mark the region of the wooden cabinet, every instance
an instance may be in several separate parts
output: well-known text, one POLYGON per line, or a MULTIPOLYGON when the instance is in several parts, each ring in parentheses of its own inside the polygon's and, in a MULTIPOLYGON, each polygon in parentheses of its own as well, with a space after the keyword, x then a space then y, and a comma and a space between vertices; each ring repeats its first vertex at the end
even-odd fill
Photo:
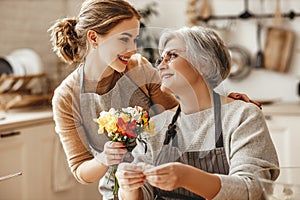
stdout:
POLYGON ((278 114, 267 114, 266 117, 267 124, 272 138, 273 140, 279 156, 279 162, 282 167, 287 166, 300 166, 300 156, 298 155, 300 151, 300 143, 299 145, 300 137, 300 115, 278 114))
MULTIPOLYGON (((10 131, 1 133, 0 144, 0 176, 2 176, 14 173, 21 171, 26 168, 25 163, 26 159, 23 159, 26 152, 24 142, 20 133, 16 131, 10 131)), ((9 179, 0 182, 0 195, 1 193, 0 199, 22 199, 22 197, 26 192, 24 177, 20 176, 9 179)))
MULTIPOLYGON (((43 123, 37 123, 16 128, 12 128, 5 130, 1 130, 0 145, 0 176, 22 171, 22 175, 9 179, 0 182, 0 200, 38 200, 43 199, 56 200, 65 199, 63 200, 74 199, 96 200, 102 199, 97 188, 98 183, 87 185, 83 185, 76 182, 69 171, 62 172, 55 168, 54 164, 55 154, 57 150, 57 144, 58 137, 54 130, 54 124, 50 119, 46 123, 44 119, 43 123), (68 180, 68 186, 58 192, 54 190, 55 179, 62 173, 70 173, 71 180, 68 180)), ((66 160, 64 160, 62 164, 66 165, 66 160)))

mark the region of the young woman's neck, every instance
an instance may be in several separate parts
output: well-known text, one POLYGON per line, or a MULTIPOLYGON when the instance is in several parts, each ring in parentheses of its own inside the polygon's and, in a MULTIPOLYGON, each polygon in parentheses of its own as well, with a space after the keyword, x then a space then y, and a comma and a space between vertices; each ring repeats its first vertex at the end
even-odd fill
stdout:
POLYGON ((84 65, 85 69, 84 69, 85 74, 85 78, 94 81, 99 81, 105 77, 109 76, 109 75, 113 74, 114 70, 110 67, 106 65, 103 61, 101 61, 97 55, 94 54, 97 52, 93 53, 91 52, 86 56, 84 65))

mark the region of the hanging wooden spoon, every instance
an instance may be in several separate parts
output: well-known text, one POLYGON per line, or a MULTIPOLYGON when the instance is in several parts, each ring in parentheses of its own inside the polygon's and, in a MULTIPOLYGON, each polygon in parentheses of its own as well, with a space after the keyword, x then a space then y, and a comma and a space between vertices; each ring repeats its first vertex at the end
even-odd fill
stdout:
POLYGON ((202 19, 209 19, 211 15, 211 10, 212 12, 211 6, 209 0, 203 0, 202 7, 201 5, 200 11, 200 15, 202 19))
POLYGON ((276 0, 276 6, 274 16, 274 26, 277 27, 281 27, 283 22, 281 14, 280 1, 281 0, 276 0))

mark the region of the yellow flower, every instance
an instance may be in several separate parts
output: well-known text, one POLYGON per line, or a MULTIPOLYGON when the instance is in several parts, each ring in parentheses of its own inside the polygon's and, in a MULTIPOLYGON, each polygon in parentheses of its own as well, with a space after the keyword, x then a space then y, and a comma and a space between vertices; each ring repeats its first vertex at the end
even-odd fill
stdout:
POLYGON ((130 116, 129 118, 128 114, 122 113, 121 112, 119 117, 121 117, 122 118, 124 122, 129 122, 130 120, 130 116))
POLYGON ((148 125, 149 117, 148 113, 145 111, 143 111, 141 117, 141 122, 143 122, 143 125, 147 126, 148 125))
POLYGON ((147 127, 146 125, 144 131, 150 134, 154 135, 155 134, 154 129, 154 125, 153 121, 149 121, 147 127))
MULTIPOLYGON (((136 138, 146 144, 146 142, 141 135, 144 132, 151 134, 154 134, 154 122, 150 121, 150 117, 145 109, 139 106, 134 107, 130 107, 119 109, 112 108, 108 111, 104 111, 100 112, 100 116, 96 119, 92 119, 97 123, 99 127, 98 132, 99 134, 106 133, 110 140, 116 142, 121 142, 125 144, 128 151, 132 151, 136 144, 136 138)), ((116 169, 116 165, 113 165, 113 169, 110 173, 113 177, 115 182, 113 194, 118 194, 118 183, 115 175, 116 169)), ((145 146, 145 154, 147 150, 145 146)))
POLYGON ((98 133, 104 133, 104 131, 111 132, 115 132, 117 129, 116 122, 117 124, 117 118, 114 114, 108 113, 104 114, 106 115, 101 116, 97 119, 95 120, 98 124, 99 126, 98 133))

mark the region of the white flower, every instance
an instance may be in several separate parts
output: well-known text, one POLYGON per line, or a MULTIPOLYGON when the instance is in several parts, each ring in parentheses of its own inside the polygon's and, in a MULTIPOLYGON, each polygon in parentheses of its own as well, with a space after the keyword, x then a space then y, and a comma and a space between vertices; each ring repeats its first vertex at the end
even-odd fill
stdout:
POLYGON ((109 113, 114 114, 117 112, 115 108, 110 108, 109 113))

